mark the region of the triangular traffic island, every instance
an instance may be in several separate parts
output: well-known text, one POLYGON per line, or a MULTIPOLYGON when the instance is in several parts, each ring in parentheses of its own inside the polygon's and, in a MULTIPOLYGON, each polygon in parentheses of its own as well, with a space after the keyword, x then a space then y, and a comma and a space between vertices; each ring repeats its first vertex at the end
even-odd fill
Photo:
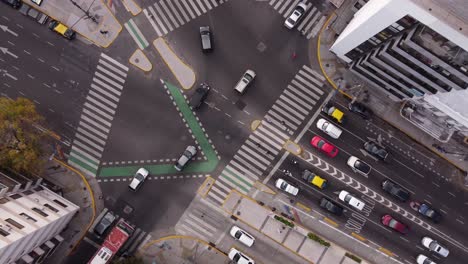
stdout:
MULTIPOLYGON (((183 173, 205 173, 213 171, 216 167, 220 159, 217 153, 200 122, 198 118, 194 113, 188 104, 186 99, 178 87, 170 83, 160 80, 175 105, 189 131, 201 150, 196 156, 203 155, 206 157, 206 161, 193 161, 184 169, 183 173)), ((105 167, 99 171, 99 176, 103 177, 114 176, 131 176, 143 165, 137 165, 133 166, 105 167)), ((180 172, 175 169, 172 162, 171 164, 148 165, 144 165, 150 172, 151 175, 169 174, 179 174, 180 172)))
POLYGON ((129 58, 129 62, 141 70, 145 72, 148 72, 152 70, 152 64, 142 50, 138 49, 132 54, 133 55, 129 58))

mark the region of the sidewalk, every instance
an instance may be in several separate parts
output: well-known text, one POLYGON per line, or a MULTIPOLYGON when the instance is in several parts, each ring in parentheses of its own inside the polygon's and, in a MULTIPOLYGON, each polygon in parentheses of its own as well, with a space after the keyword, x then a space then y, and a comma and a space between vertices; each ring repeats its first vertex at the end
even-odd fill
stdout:
MULTIPOLYGON (((339 88, 341 92, 345 93, 347 97, 356 97, 358 101, 362 101, 379 117, 411 138, 456 167, 461 171, 458 172, 459 180, 464 178, 468 169, 468 160, 465 160, 465 156, 455 152, 451 153, 450 149, 459 149, 461 143, 459 138, 453 137, 445 144, 443 148, 436 148, 442 143, 431 136, 401 116, 400 111, 403 102, 395 102, 389 99, 379 91, 371 87, 348 70, 347 65, 341 61, 332 53, 329 50, 337 37, 337 32, 333 31, 333 24, 343 24, 343 21, 332 13, 332 16, 319 36, 319 60, 323 71, 326 75, 328 81, 335 89, 339 88)), ((342 10, 337 10, 336 13, 342 13, 342 10)), ((464 186, 468 186, 468 181, 466 181, 464 186)), ((348 8, 345 4, 342 8, 348 8)), ((344 15, 342 17, 349 17, 344 15)))
POLYGON ((108 48, 117 37, 122 29, 122 26, 102 0, 48 0, 42 2, 41 6, 27 2, 32 7, 49 16, 53 19, 58 21, 64 24, 91 42, 100 47, 108 48))
MULTIPOLYGON (((76 244, 80 241, 82 237, 87 231, 87 227, 91 222, 93 217, 92 198, 80 175, 68 168, 64 166, 64 164, 53 159, 46 164, 46 170, 44 174, 44 179, 49 182, 57 186, 61 187, 62 191, 64 197, 80 207, 80 209, 76 215, 72 218, 67 227, 60 235, 65 239, 57 248, 52 255, 45 260, 45 263, 64 263, 65 258, 68 256, 76 244)), ((96 178, 92 177, 86 179, 93 190, 96 209, 96 213, 100 211, 104 208, 104 201, 98 197, 102 197, 96 178)))
POLYGON ((314 264, 330 264, 341 263, 349 264, 358 263, 351 258, 360 259, 362 264, 374 263, 385 264, 395 264, 400 263, 382 252, 363 242, 357 239, 345 234, 332 226, 324 220, 318 217, 308 216, 298 208, 276 199, 273 195, 260 192, 256 201, 233 190, 223 205, 223 209, 244 223, 255 229, 288 249, 293 253, 314 264), (286 204, 289 212, 294 209, 296 216, 296 222, 288 219, 281 208, 286 208, 280 204, 286 204), (334 242, 338 242, 347 248, 346 250, 334 242))

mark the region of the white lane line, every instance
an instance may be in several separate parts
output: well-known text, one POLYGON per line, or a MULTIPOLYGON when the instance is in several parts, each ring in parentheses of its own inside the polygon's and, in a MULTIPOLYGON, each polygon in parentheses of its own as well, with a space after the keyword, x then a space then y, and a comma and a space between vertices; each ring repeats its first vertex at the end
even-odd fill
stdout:
POLYGON ((45 61, 43 59, 39 58, 37 58, 40 62, 44 63, 45 61))
POLYGON ((434 182, 431 183, 435 185, 438 187, 440 187, 440 185, 439 185, 434 182))
POLYGON ((440 211, 446 214, 448 213, 444 210, 442 209, 439 209, 440 211))
POLYGON ((457 218, 456 221, 457 221, 462 224, 463 224, 465 223, 457 218))
POLYGON ((454 194, 450 192, 447 193, 451 195, 454 197, 456 197, 455 194, 454 194))
POLYGON ((25 50, 23 50, 23 52, 29 55, 31 55, 31 53, 25 50))
POLYGON ((406 239, 400 236, 401 239, 409 243, 409 240, 406 239))

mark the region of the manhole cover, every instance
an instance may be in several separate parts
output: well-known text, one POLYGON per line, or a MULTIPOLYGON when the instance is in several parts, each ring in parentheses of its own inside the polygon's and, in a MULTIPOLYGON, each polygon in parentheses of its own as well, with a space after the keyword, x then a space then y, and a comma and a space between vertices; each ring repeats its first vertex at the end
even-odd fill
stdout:
POLYGON ((126 214, 130 214, 133 210, 133 208, 131 206, 127 205, 126 205, 123 210, 124 213, 126 214))
POLYGON ((264 52, 266 50, 267 46, 262 42, 261 42, 257 45, 257 48, 260 52, 264 52))
POLYGON ((241 100, 237 100, 235 104, 239 110, 243 110, 245 108, 246 104, 247 103, 245 103, 241 100))

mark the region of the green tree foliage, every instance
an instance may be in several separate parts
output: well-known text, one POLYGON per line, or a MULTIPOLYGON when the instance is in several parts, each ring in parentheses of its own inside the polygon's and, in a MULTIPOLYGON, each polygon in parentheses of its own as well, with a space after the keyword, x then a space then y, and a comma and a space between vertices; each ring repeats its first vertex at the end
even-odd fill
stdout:
POLYGON ((34 103, 25 98, 18 98, 14 100, 0 96, 0 167, 9 168, 22 173, 40 173, 43 166, 44 158, 43 160, 42 140, 46 134, 35 127, 44 120, 36 111, 34 103))

